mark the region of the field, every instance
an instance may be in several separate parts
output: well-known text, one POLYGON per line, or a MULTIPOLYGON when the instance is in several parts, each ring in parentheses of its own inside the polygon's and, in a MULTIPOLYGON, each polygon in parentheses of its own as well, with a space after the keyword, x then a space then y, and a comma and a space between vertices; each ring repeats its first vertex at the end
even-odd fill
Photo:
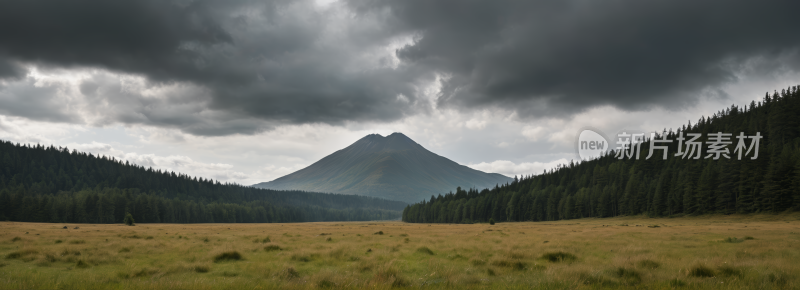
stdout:
POLYGON ((0 222, 0 289, 122 289, 135 288, 204 289, 225 289, 408 288, 496 288, 579 289, 583 288, 662 289, 797 289, 800 285, 800 215, 717 216, 663 219, 640 217, 571 220, 555 222, 454 225, 374 222, 271 224, 139 224, 135 226, 0 222))

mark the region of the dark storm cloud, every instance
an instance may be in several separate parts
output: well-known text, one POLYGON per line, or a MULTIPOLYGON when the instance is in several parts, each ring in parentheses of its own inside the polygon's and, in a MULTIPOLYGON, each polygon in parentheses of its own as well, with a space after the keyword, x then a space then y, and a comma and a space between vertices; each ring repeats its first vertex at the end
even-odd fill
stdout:
POLYGON ((167 1, 42 1, 3 1, 0 5, 0 52, 20 60, 63 66, 96 66, 132 72, 143 72, 154 78, 187 78, 194 71, 188 68, 191 63, 191 55, 175 53, 180 43, 189 42, 208 44, 231 42, 231 38, 211 17, 205 6, 199 3, 187 3, 183 5, 167 1))
MULTIPOLYGON (((459 1, 353 1, 362 13, 382 13, 389 8, 394 26, 421 33, 420 40, 397 51, 398 57, 409 63, 448 74, 452 77, 445 83, 440 105, 475 107, 494 105, 518 109, 521 113, 546 114, 573 112, 592 106, 608 104, 626 109, 640 109, 652 106, 676 108, 691 104, 696 101, 700 92, 737 79, 735 75, 751 59, 766 61, 788 54, 796 56, 800 41, 798 36, 800 1, 727 1, 723 2, 705 1, 459 1)), ((800 63, 794 62, 784 64, 795 70, 800 63)))
MULTIPOLYGON (((25 1, 0 3, 0 55, 7 55, 6 59, 35 65, 42 69, 81 68, 100 68, 112 71, 145 76, 151 85, 187 83, 208 88, 211 99, 202 101, 213 114, 200 115, 198 110, 179 111, 154 115, 151 106, 129 106, 130 112, 114 110, 100 119, 130 124, 146 124, 180 128, 191 133, 204 135, 249 134, 270 128, 269 125, 255 123, 322 123, 337 124, 347 121, 372 120, 394 120, 410 113, 415 100, 413 78, 426 73, 389 68, 355 62, 361 53, 382 45, 393 35, 370 28, 352 27, 352 23, 339 23, 342 9, 323 12, 315 8, 313 1, 100 1, 25 1), (341 25, 345 31, 325 30, 332 25, 341 25), (398 94, 404 94, 409 102, 398 102, 398 94), (362 38, 371 33, 377 37, 362 38)), ((80 91, 88 99, 101 98, 122 104, 153 102, 135 94, 107 89, 100 95, 88 93, 96 86, 110 86, 110 81, 86 80, 80 91)))
POLYGON ((0 1, 0 79, 7 83, 0 90, 3 114, 73 122, 142 124, 174 128, 197 135, 252 134, 282 124, 313 123, 339 124, 349 121, 391 121, 428 110, 420 93, 438 76, 442 76, 442 91, 436 100, 439 106, 467 110, 494 107, 516 110, 522 117, 569 114, 603 104, 633 110, 657 106, 677 109, 694 103, 702 92, 714 92, 722 85, 734 81, 743 70, 754 68, 765 74, 778 63, 782 70, 796 70, 799 41, 795 31, 800 25, 797 2, 593 1, 355 1, 334 4, 328 9, 317 9, 312 1, 125 1, 89 0, 81 1, 0 1), (119 80, 105 73, 93 73, 78 89, 84 105, 54 102, 55 87, 33 86, 21 64, 43 70, 100 68, 112 72, 145 76, 144 88, 170 87, 174 90, 159 97, 125 89, 119 80), (416 40, 392 52, 385 48, 410 35, 416 40))

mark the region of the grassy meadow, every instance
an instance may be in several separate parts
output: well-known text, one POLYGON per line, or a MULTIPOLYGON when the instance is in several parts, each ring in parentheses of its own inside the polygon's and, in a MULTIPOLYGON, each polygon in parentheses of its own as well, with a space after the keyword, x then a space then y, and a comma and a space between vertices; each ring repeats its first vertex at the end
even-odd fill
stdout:
POLYGON ((800 215, 785 215, 716 216, 661 219, 635 217, 539 222, 458 225, 452 224, 409 224, 397 222, 296 223, 292 224, 139 224, 135 226, 0 222, 0 289, 124 289, 135 288, 204 289, 245 289, 434 288, 590 289, 594 288, 629 289, 800 289, 800 215))

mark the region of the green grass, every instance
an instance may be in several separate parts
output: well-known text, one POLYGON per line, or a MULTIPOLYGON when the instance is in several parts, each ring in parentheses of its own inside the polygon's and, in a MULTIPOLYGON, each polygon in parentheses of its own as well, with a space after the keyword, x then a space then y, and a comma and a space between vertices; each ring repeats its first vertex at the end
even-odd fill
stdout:
POLYGON ((795 245, 800 238, 800 222, 795 215, 734 215, 659 219, 630 217, 543 222, 449 225, 406 224, 401 222, 261 224, 142 224, 135 226, 81 224, 79 230, 63 231, 63 225, 36 223, 0 222, 0 289, 371 289, 775 289, 797 289, 800 284, 800 249, 795 245), (31 233, 18 240, 11 240, 25 232, 31 233), (727 236, 740 242, 725 242, 727 236), (647 228, 656 223, 660 228, 647 228))

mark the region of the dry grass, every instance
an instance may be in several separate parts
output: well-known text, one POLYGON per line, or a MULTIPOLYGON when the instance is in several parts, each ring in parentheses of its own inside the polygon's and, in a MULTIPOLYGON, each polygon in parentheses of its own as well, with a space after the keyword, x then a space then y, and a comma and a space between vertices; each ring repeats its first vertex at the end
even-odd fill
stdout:
POLYGON ((139 224, 134 227, 118 225, 75 225, 53 224, 0 222, 0 289, 92 289, 125 288, 212 289, 267 288, 297 289, 426 288, 472 289, 495 288, 589 289, 596 288, 627 289, 793 289, 800 287, 800 222, 797 214, 775 215, 722 216, 657 219, 639 217, 575 220, 554 222, 453 225, 404 224, 400 222, 264 224, 139 224))

